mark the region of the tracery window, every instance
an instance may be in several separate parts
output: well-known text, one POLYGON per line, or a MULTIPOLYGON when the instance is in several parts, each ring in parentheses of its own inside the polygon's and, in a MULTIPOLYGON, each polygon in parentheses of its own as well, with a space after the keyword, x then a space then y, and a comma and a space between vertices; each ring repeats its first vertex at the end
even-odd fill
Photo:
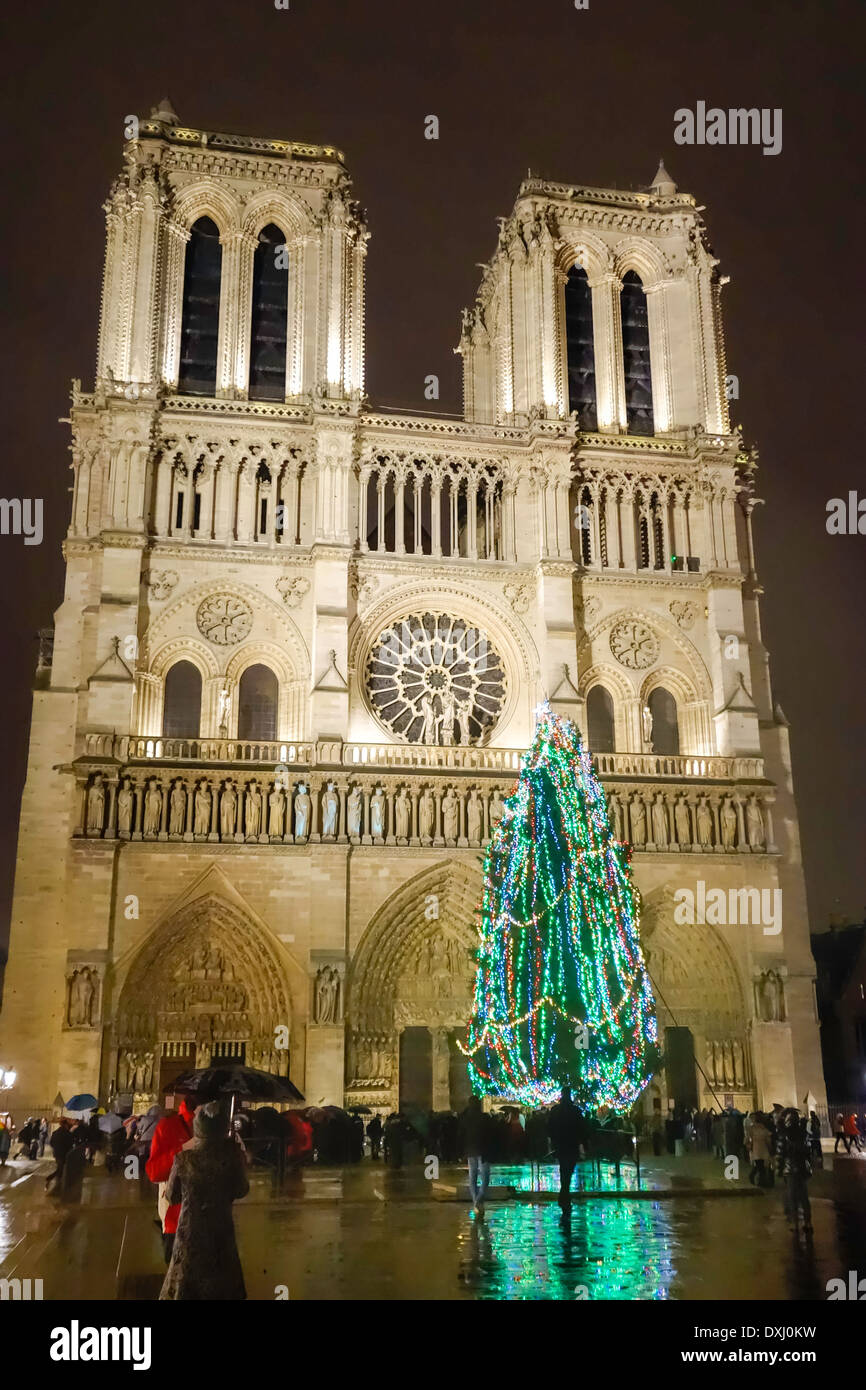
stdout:
POLYGON ((249 398, 253 400, 284 400, 286 393, 288 274, 286 236, 273 224, 269 224, 260 231, 254 256, 250 355, 249 398))
POLYGON ((366 675, 367 692, 377 717, 396 737, 408 742, 463 744, 483 742, 497 720, 504 702, 506 686, 502 660, 482 630, 448 614, 423 612, 399 620, 383 631, 368 657, 366 675))
POLYGON ((632 434, 653 435, 654 427, 649 330, 646 294, 639 276, 633 271, 628 271, 623 279, 620 301, 627 422, 628 432, 632 434))
POLYGON ((180 352, 179 391, 184 394, 214 395, 216 389, 222 252, 219 229, 210 217, 202 217, 194 223, 186 246, 183 291, 180 352))
POLYGON ((586 271, 582 267, 574 266, 568 272, 565 287, 565 322, 569 410, 577 410, 580 429, 594 431, 597 427, 597 413, 592 298, 586 271))

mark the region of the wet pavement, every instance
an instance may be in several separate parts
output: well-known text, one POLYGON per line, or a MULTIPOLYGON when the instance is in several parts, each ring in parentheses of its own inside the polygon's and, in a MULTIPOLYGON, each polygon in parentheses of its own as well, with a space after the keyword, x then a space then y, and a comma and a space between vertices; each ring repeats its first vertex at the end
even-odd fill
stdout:
MULTIPOLYGON (((421 1168, 396 1172, 368 1162, 348 1169, 310 1168, 280 1193, 265 1174, 254 1176, 250 1196, 235 1207, 235 1221, 249 1298, 260 1300, 393 1300, 610 1299, 623 1300, 826 1299, 827 1281, 857 1269, 866 1274, 866 1158, 829 1157, 810 1185, 815 1236, 791 1235, 783 1212, 780 1189, 756 1195, 746 1182, 724 1182, 720 1163, 704 1158, 650 1160, 642 1172, 640 1197, 633 1168, 623 1168, 619 1192, 613 1169, 602 1169, 601 1180, 581 1164, 571 1216, 564 1219, 553 1197, 557 1185, 555 1169, 494 1168, 492 1181, 501 1199, 489 1201, 483 1219, 471 1212, 463 1197, 466 1170, 442 1168, 437 1179, 425 1179, 421 1168)), ((44 1194, 44 1177, 53 1165, 23 1161, 0 1168, 0 1278, 42 1278, 44 1299, 155 1299, 164 1273, 155 1216, 155 1191, 100 1169, 88 1171, 79 1203, 64 1204, 44 1194)))

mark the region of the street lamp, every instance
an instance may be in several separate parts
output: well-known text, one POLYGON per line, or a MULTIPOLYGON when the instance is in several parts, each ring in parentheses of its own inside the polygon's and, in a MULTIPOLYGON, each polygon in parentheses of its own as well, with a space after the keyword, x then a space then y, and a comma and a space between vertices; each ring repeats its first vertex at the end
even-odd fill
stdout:
POLYGON ((14 1070, 10 1070, 0 1067, 0 1090, 6 1090, 10 1089, 14 1086, 17 1079, 17 1072, 14 1070))

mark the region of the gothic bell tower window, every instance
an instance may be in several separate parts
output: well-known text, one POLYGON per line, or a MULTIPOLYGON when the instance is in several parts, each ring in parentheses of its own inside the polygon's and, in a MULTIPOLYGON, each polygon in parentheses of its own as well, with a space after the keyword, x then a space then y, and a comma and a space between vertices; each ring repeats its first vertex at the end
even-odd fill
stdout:
POLYGON ((597 430, 597 411, 592 299, 586 271, 574 265, 568 273, 565 286, 565 317, 569 411, 578 411, 579 426, 584 430, 597 430))
POLYGON ((650 435, 654 433, 653 403, 648 315, 646 295, 640 277, 633 271, 628 271, 623 279, 621 297, 621 318, 627 423, 629 434, 650 435))
POLYGON ((186 248, 184 278, 180 358, 179 391, 183 394, 213 395, 216 389, 222 254, 219 230, 210 217, 202 217, 193 225, 186 248))
POLYGON ((249 398, 255 400, 284 400, 286 395, 287 318, 288 280, 286 237, 275 224, 268 224, 260 233, 254 255, 249 388, 249 398))

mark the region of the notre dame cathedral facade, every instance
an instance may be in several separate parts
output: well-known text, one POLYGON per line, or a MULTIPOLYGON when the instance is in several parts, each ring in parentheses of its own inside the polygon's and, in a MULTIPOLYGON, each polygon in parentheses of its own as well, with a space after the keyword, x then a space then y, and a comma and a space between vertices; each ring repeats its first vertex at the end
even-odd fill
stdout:
POLYGON ((226 1056, 289 1074, 311 1103, 456 1106, 466 1097, 466 1065, 456 1046, 469 1016, 482 850, 514 782, 544 697, 588 738, 642 896, 641 932, 657 996, 665 1062, 643 1101, 710 1103, 713 1094, 747 1108, 823 1095, 808 924, 786 722, 771 692, 751 534, 755 461, 729 423, 719 274, 696 203, 661 169, 646 192, 626 192, 526 179, 462 323, 463 419, 373 409, 364 391, 365 222, 338 149, 187 129, 165 102, 141 123, 106 203, 107 235, 94 390, 72 389, 72 500, 64 595, 37 671, 0 1039, 3 1065, 17 1069, 14 1109, 43 1107, 76 1091, 157 1101, 180 1070, 226 1056))

